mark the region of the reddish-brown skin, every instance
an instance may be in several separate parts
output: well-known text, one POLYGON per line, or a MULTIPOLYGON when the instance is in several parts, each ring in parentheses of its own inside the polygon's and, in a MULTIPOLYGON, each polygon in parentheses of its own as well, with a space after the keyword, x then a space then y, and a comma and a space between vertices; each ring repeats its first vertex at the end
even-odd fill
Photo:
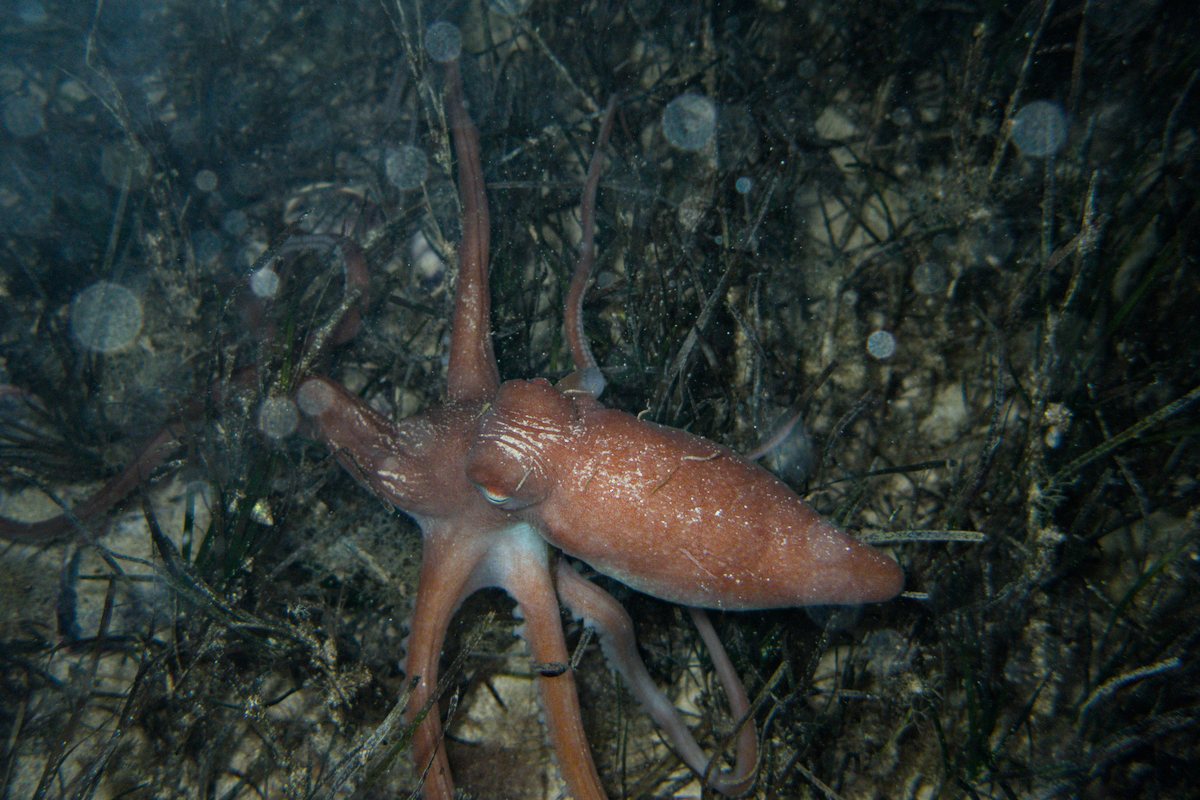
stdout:
POLYGON ((137 458, 93 496, 67 513, 37 522, 24 522, 0 517, 0 539, 31 544, 43 544, 74 538, 87 538, 86 526, 94 524, 146 480, 153 471, 168 457, 179 448, 178 431, 173 427, 165 427, 159 431, 141 451, 137 458))
POLYGON ((481 422, 481 435, 472 448, 467 475, 495 499, 504 498, 554 546, 635 589, 680 604, 736 611, 813 604, 878 602, 894 597, 903 586, 903 575, 896 562, 833 527, 772 474, 717 443, 679 430, 654 424, 606 407, 585 395, 564 396, 544 381, 514 381, 504 384, 481 422), (525 415, 530 407, 539 410, 534 420, 525 415))
MULTIPOLYGON (((629 617, 613 598, 556 558, 554 547, 641 591, 689 606, 737 717, 749 715, 749 700, 701 608, 748 609, 823 603, 861 603, 888 600, 901 590, 904 576, 895 562, 833 527, 770 473, 714 442, 605 408, 594 398, 604 386, 579 324, 582 294, 590 277, 595 194, 602 160, 599 152, 612 121, 611 106, 588 175, 583 201, 585 238, 567 306, 565 326, 578 373, 555 388, 544 380, 500 382, 489 333, 488 251, 490 226, 476 130, 464 108, 458 63, 447 66, 447 94, 464 216, 445 404, 393 424, 335 382, 315 375, 304 378, 294 393, 309 435, 325 443, 345 469, 380 498, 409 514, 422 529, 424 549, 416 603, 406 647, 405 671, 418 682, 405 712, 414 729, 415 758, 427 800, 449 800, 455 795, 434 694, 444 638, 452 616, 465 597, 482 587, 502 587, 517 601, 534 663, 550 737, 569 792, 578 800, 602 800, 605 796, 589 752, 560 617, 559 602, 599 630, 604 653, 686 763, 720 792, 736 797, 752 787, 758 752, 753 720, 741 720, 733 769, 712 768, 685 724, 650 679, 638 654, 629 617)), ((127 471, 77 511, 83 522, 101 515, 177 445, 164 431, 127 471)), ((72 535, 76 524, 65 517, 31 526, 0 519, 0 538, 40 542, 72 535)))
MULTIPOLYGON (((441 647, 452 615, 464 598, 481 587, 500 586, 516 598, 535 664, 565 664, 568 659, 558 608, 559 601, 599 630, 606 653, 687 763, 721 792, 737 796, 751 788, 758 746, 752 724, 741 727, 733 770, 709 769, 697 743, 641 666, 628 616, 609 595, 553 561, 551 544, 632 586, 668 600, 708 607, 739 609, 822 603, 859 603, 888 599, 900 591, 904 578, 896 563, 831 526, 765 470, 715 443, 604 408, 593 396, 604 386, 579 325, 580 297, 591 269, 594 198, 602 158, 593 158, 583 199, 585 239, 567 307, 567 332, 578 373, 559 390, 542 380, 500 383, 490 340, 488 273, 489 222, 477 133, 463 106, 458 64, 447 71, 448 110, 455 144, 464 219, 445 405, 392 425, 326 379, 310 378, 297 393, 313 434, 327 443, 359 481, 415 518, 424 533, 423 560, 404 669, 419 681, 407 709, 410 720, 421 720, 414 735, 417 767, 425 771, 424 795, 431 800, 451 799, 453 788, 434 697, 441 647)), ((582 800, 604 798, 585 738, 571 670, 539 671, 538 681, 551 739, 571 795, 582 800)), ((701 611, 696 614, 735 710, 748 714, 749 702, 701 611)), ((611 126, 612 106, 598 142, 611 126)))

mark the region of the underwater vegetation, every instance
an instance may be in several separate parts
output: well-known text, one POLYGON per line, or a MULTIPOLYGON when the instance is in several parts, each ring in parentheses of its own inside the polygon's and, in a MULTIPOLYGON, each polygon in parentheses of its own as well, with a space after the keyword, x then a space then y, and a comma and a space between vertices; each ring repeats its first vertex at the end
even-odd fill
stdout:
MULTIPOLYGON (((1196 270, 1200 22, 1187 2, 876 3, 453 3, 21 2, 0 11, 0 708, 0 783, 9 797, 409 797, 423 782, 404 708, 413 684, 402 666, 423 552, 418 528, 358 484, 311 434, 293 397, 303 375, 324 374, 387 419, 400 420, 442 402, 463 217, 439 60, 459 57, 491 212, 492 338, 501 379, 568 376, 562 312, 583 235, 579 197, 605 104, 618 98, 596 205, 596 270, 582 322, 608 386, 602 402, 756 457, 824 516, 895 558, 905 570, 905 594, 885 604, 711 613, 716 632, 747 689, 760 747, 750 797, 1176 797, 1194 795, 1200 457, 1200 270, 1196 270)), ((537 674, 505 593, 471 597, 451 622, 440 663, 444 747, 459 790, 476 798, 554 798, 564 791, 538 715, 537 674)), ((660 736, 582 625, 562 616, 599 783, 610 797, 696 797, 707 791, 660 736)), ((704 644, 681 609, 584 570, 631 613, 644 665, 720 770, 731 768, 737 725, 704 644)))

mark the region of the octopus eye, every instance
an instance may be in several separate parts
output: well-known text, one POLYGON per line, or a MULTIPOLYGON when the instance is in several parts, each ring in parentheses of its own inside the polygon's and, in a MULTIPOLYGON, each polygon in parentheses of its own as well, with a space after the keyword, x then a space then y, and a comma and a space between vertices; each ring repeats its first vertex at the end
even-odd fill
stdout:
POLYGON ((502 493, 495 492, 484 486, 478 486, 477 488, 488 502, 494 505, 502 506, 509 501, 511 497, 502 493))
POLYGON ((510 495, 495 491, 481 485, 476 485, 483 496, 489 503, 509 511, 517 511, 525 508, 533 504, 535 500, 528 499, 510 495))

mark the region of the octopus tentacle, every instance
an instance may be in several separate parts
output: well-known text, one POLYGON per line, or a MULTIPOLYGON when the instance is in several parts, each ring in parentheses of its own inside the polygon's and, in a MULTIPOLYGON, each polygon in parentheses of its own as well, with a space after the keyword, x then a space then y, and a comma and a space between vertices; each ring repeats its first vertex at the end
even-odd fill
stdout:
POLYGON ((179 426, 168 426, 161 429, 140 452, 135 460, 85 502, 61 514, 39 522, 26 522, 0 517, 0 539, 27 544, 48 544, 58 541, 80 537, 85 527, 93 523, 122 501, 171 455, 181 447, 179 426))
POLYGON ((596 196, 604 159, 603 150, 611 131, 616 107, 615 96, 610 98, 589 166, 581 201, 581 228, 580 255, 573 275, 565 305, 564 332, 576 370, 583 377, 580 382, 593 397, 598 396, 603 390, 605 382, 592 352, 583 328, 582 317, 583 299, 594 268, 595 212, 596 196))
POLYGON ((757 733, 751 716, 751 704, 743 684, 704 609, 688 606, 688 611, 698 632, 709 651, 710 659, 727 696, 733 718, 738 721, 737 740, 735 755, 735 770, 727 773, 714 770, 714 764, 710 762, 705 773, 711 785, 724 794, 734 797, 747 793, 753 784, 758 758, 758 744, 757 733))
POLYGON ((599 632, 601 645, 607 660, 624 678, 631 691, 665 733, 678 754, 698 775, 705 776, 710 786, 725 795, 738 796, 746 793, 753 783, 758 754, 757 738, 754 726, 745 722, 750 710, 749 699, 720 642, 703 612, 692 613, 729 699, 734 716, 742 723, 737 746, 735 767, 731 772, 710 767, 708 760, 678 712, 652 681, 637 650, 631 619, 623 607, 605 591, 585 579, 565 562, 560 562, 556 574, 559 599, 574 613, 599 632))
MULTIPOLYGON (((522 634, 528 644, 535 663, 543 665, 565 665, 569 661, 556 593, 549 566, 549 549, 535 531, 529 529, 526 551, 519 554, 519 562, 509 561, 502 585, 517 602, 524 620, 522 634)), ((573 670, 545 669, 536 676, 551 741, 570 794, 576 800, 606 800, 585 735, 573 670)))
POLYGON ((479 134, 465 107, 459 61, 448 63, 445 77, 448 109, 458 163, 459 191, 463 208, 462 239, 458 248, 459 270, 451 337, 451 346, 447 376, 447 398, 450 403, 489 398, 499 385, 499 374, 490 334, 490 295, 488 278, 490 238, 490 220, 481 165, 479 134))
POLYGON ((477 589, 476 580, 479 563, 487 556, 488 543, 479 537, 464 536, 460 529, 428 520, 421 520, 424 542, 422 561, 414 614, 409 624, 410 633, 406 643, 405 675, 418 681, 406 709, 406 720, 417 725, 414 735, 415 762, 418 770, 426 770, 423 790, 426 798, 452 798, 454 793, 453 781, 442 741, 443 735, 438 705, 429 701, 438 684, 438 668, 444 640, 453 615, 465 597, 477 589))

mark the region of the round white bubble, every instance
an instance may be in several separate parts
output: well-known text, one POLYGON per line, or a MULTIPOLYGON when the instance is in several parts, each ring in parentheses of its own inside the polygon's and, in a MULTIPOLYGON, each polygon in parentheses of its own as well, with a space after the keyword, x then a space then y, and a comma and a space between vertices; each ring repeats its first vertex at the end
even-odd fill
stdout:
POLYGON ((308 416, 320 416, 332 406, 334 399, 334 392, 330 387, 320 381, 310 380, 301 385, 297 393, 297 399, 300 409, 308 416))
POLYGON ((104 354, 116 353, 131 345, 141 331, 144 318, 142 303, 131 290, 118 284, 103 281, 92 285, 76 296, 71 309, 71 326, 75 338, 85 349, 104 354))
POLYGON ((277 273, 269 267, 264 267, 252 273, 250 281, 251 289, 254 295, 262 299, 272 299, 277 296, 280 288, 280 279, 277 273))
POLYGON ((918 293, 926 295, 936 295, 945 289, 948 283, 948 274, 946 268, 937 262, 923 262, 914 269, 912 275, 912 286, 918 293))
POLYGON ((4 126, 14 137, 25 138, 33 136, 43 131, 46 126, 41 104, 32 97, 20 95, 14 95, 4 100, 2 113, 4 126))
POLYGON ((881 330, 873 332, 867 339, 866 347, 869 354, 876 359, 884 360, 892 357, 896 351, 896 341, 893 335, 886 331, 881 330))
POLYGON ((1068 128, 1066 115, 1058 105, 1049 101, 1039 100, 1030 103, 1021 108, 1013 118, 1012 138, 1015 145, 1024 155, 1039 158, 1051 156, 1060 151, 1066 141, 1068 128))
POLYGON ((716 128, 716 107, 708 98, 694 94, 683 94, 671 101, 664 109, 662 122, 664 137, 675 147, 683 150, 698 151, 704 148, 713 139, 716 128))
POLYGON ((428 159, 426 153, 419 148, 409 145, 401 145, 400 147, 388 150, 384 162, 385 173, 388 181, 404 192, 420 188, 425 182, 428 171, 428 159))
POLYGON ((433 61, 440 63, 449 63, 457 59, 461 53, 462 45, 462 36, 458 27, 448 22, 440 21, 432 24, 426 29, 425 44, 426 50, 433 61))
POLYGON ((287 397, 270 397, 261 404, 258 415, 258 427, 263 434, 273 439, 282 439, 292 434, 298 428, 299 416, 296 403, 287 397))
POLYGON ((224 241, 220 235, 207 229, 202 229, 194 233, 192 237, 193 252, 197 263, 204 266, 211 266, 216 263, 223 251, 224 241))
POLYGON ((34 26, 45 24, 48 19, 48 15, 43 6, 40 0, 20 0, 17 4, 17 15, 24 24, 34 26))
POLYGON ((735 183, 735 189, 739 194, 746 195, 753 189, 753 182, 751 178, 744 176, 738 178, 735 183))
POLYGON ((207 169, 203 169, 198 171, 194 178, 194 185, 199 191, 207 193, 216 190, 218 183, 218 176, 214 171, 207 169))
POLYGON ((239 209, 235 209, 228 212, 223 216, 221 224, 222 230, 228 235, 236 238, 244 235, 249 230, 249 217, 245 212, 239 209))

